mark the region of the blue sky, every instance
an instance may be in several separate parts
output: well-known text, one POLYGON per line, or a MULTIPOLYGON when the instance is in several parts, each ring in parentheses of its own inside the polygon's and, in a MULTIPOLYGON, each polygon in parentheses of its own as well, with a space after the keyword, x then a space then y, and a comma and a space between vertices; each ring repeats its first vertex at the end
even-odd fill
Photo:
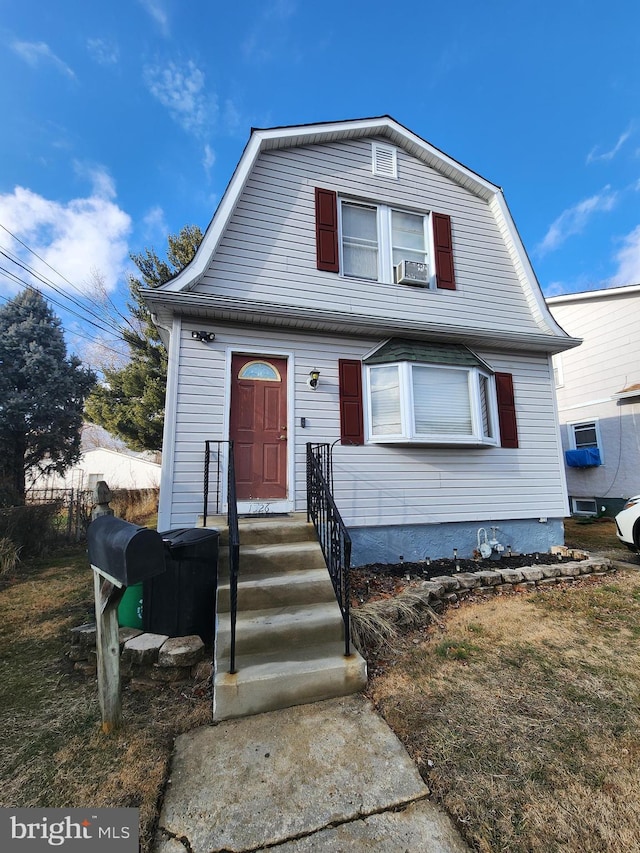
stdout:
MULTIPOLYGON (((116 302, 125 294, 129 255, 151 245, 164 252, 167 234, 191 223, 206 228, 254 126, 265 127, 389 114, 440 149, 502 188, 546 295, 640 282, 640 7, 628 1, 558 0, 452 0, 448 3, 369 0, 326 0, 322 4, 291 0, 241 0, 235 3, 199 0, 110 0, 109 4, 72 0, 0 0, 0 227, 0 249, 35 266, 42 264, 3 229, 7 229, 51 265, 42 268, 62 291, 82 300, 97 272, 116 302)), ((62 311, 63 296, 50 292, 76 350, 86 349, 79 319, 62 311)), ((16 281, 0 271, 0 300, 17 292, 16 281)), ((2 255, 0 265, 27 280, 28 274, 2 255)), ((84 327, 87 338, 99 334, 84 327)))

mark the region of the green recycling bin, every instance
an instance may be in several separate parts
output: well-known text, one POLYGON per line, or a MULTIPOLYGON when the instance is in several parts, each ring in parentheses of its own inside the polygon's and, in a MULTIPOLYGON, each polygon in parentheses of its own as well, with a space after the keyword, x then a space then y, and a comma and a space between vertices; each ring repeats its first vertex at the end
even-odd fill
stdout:
POLYGON ((121 600, 118 606, 118 626, 143 629, 143 583, 141 582, 127 587, 121 600))

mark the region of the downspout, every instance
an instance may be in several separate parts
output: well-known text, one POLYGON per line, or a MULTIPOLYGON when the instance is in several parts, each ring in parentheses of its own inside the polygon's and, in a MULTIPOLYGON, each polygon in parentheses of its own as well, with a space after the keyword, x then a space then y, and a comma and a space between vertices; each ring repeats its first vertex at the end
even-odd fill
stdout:
POLYGON ((182 325, 180 317, 173 316, 172 327, 161 325, 157 320, 157 316, 152 314, 152 319, 160 331, 164 332, 168 340, 168 364, 163 435, 163 448, 157 530, 162 531, 169 530, 171 526, 172 510, 174 462, 175 452, 175 416, 177 404, 177 396, 180 350, 180 340, 182 325))

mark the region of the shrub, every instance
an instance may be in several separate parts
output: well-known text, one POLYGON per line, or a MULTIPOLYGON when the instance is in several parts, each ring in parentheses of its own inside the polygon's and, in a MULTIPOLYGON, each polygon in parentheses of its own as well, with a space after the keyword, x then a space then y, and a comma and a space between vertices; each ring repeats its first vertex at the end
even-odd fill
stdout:
POLYGON ((0 540, 9 540, 13 545, 17 555, 26 556, 39 556, 59 543, 62 536, 57 523, 62 507, 62 501, 53 501, 45 504, 18 506, 0 509, 0 540))
POLYGON ((0 575, 13 571, 19 559, 19 550, 14 544, 12 540, 6 537, 0 538, 0 575))
POLYGON ((147 489, 113 489, 110 505, 116 516, 132 523, 143 524, 158 511, 159 489, 155 488, 147 489))

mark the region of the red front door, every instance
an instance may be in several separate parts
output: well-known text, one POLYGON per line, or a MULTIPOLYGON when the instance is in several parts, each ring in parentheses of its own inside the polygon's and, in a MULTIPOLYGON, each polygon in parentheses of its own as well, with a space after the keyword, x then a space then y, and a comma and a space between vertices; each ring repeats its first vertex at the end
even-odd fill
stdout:
POLYGON ((233 355, 232 362, 230 437, 234 442, 234 453, 236 472, 237 496, 239 500, 270 499, 286 499, 287 451, 287 383, 286 379, 287 361, 282 358, 263 358, 253 355, 233 355))

